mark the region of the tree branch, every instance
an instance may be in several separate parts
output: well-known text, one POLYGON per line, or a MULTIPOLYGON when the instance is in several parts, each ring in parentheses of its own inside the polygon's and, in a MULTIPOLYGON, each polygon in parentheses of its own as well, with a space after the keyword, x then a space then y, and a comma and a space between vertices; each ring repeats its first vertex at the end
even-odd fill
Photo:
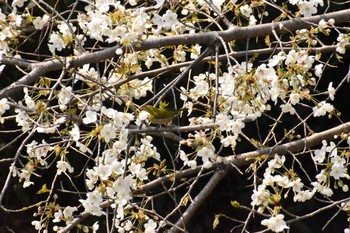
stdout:
MULTIPOLYGON (((282 21, 278 23, 268 23, 254 26, 244 27, 233 27, 223 31, 216 31, 192 34, 180 35, 155 38, 148 39, 140 42, 135 42, 131 45, 135 51, 139 51, 176 45, 193 44, 204 44, 212 46, 216 43, 218 36, 222 37, 225 42, 229 42, 235 40, 264 36, 272 34, 272 29, 274 29, 277 34, 282 34, 304 28, 310 28, 313 24, 317 24, 323 18, 326 22, 330 19, 334 19, 336 23, 346 22, 350 21, 350 10, 344 10, 316 16, 302 18, 297 18, 290 20, 282 21), (281 27, 278 25, 284 25, 281 27)), ((115 52, 121 45, 117 45, 112 47, 104 49, 100 51, 90 52, 71 58, 60 58, 57 60, 46 61, 33 64, 34 68, 29 67, 31 71, 27 75, 0 91, 0 98, 3 98, 13 94, 25 85, 32 83, 47 72, 62 69, 67 64, 67 68, 79 67, 85 64, 100 62, 107 59, 110 59, 116 56, 115 52)), ((4 58, 0 58, 0 63, 3 63, 4 58)))
POLYGON ((216 171, 206 185, 194 199, 193 201, 175 224, 178 227, 173 227, 168 231, 171 233, 175 233, 179 231, 179 228, 185 226, 195 213, 196 211, 209 195, 219 183, 225 176, 227 173, 228 169, 224 168, 216 171))
MULTIPOLYGON (((250 164, 258 157, 264 155, 273 155, 277 153, 281 155, 286 154, 290 152, 294 153, 303 151, 305 149, 314 147, 321 144, 323 140, 330 141, 337 135, 350 132, 350 122, 347 122, 333 128, 312 135, 303 139, 298 140, 273 147, 264 148, 254 151, 243 153, 238 155, 234 155, 226 157, 218 157, 218 161, 214 163, 210 169, 214 169, 223 162, 231 164, 234 167, 239 167, 250 164)), ((178 174, 172 174, 159 178, 148 183, 140 187, 135 193, 151 190, 156 187, 163 183, 175 178, 178 179, 197 173, 202 169, 202 166, 199 166, 194 169, 187 169, 177 173, 178 174)))
MULTIPOLYGON (((335 135, 339 135, 342 133, 346 133, 350 132, 350 122, 347 122, 335 127, 302 139, 280 145, 274 147, 264 148, 254 151, 226 157, 218 156, 217 162, 213 163, 212 167, 208 169, 204 169, 204 171, 208 170, 217 169, 220 165, 224 165, 227 168, 236 167, 240 167, 254 162, 256 158, 262 155, 267 155, 271 156, 277 153, 281 155, 293 152, 293 153, 302 151, 307 148, 311 148, 321 144, 323 140, 329 141, 333 139, 335 135)), ((194 201, 186 211, 182 217, 177 221, 176 226, 181 227, 184 223, 185 225, 196 210, 197 210, 201 202, 200 200, 204 200, 209 195, 211 188, 209 187, 215 187, 225 175, 227 171, 226 170, 222 171, 221 170, 216 172, 206 186, 194 200, 194 201)), ((177 173, 164 176, 150 182, 140 187, 134 191, 134 194, 142 193, 151 190, 165 182, 175 179, 179 179, 198 173, 203 167, 199 166, 194 169, 187 169, 177 173)), ((64 230, 60 231, 60 233, 67 233, 91 214, 83 212, 85 213, 80 214, 79 218, 70 223, 64 230)), ((111 203, 109 199, 101 204, 101 208, 107 208, 111 203)), ((175 232, 178 230, 174 227, 171 231, 175 232)))

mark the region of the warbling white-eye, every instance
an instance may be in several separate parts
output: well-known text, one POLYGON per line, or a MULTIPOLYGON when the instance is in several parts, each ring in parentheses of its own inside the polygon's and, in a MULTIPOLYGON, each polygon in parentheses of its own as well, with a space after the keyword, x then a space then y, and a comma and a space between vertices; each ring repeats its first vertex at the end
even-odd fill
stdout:
POLYGON ((166 124, 170 122, 175 117, 181 113, 183 109, 176 109, 166 108, 166 107, 168 104, 164 102, 160 102, 159 107, 160 108, 155 107, 151 105, 146 105, 140 108, 148 112, 149 114, 148 120, 149 119, 151 123, 156 124, 166 124))

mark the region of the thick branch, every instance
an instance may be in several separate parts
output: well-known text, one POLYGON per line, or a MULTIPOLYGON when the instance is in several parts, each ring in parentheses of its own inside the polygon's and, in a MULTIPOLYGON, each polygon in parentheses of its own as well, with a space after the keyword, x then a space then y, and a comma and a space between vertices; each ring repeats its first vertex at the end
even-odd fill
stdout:
POLYGON ((350 122, 347 122, 335 127, 325 131, 313 134, 314 135, 302 139, 276 146, 267 148, 263 148, 256 151, 244 153, 240 155, 236 156, 230 156, 225 158, 228 162, 238 167, 246 165, 251 163, 256 158, 263 155, 272 155, 276 154, 285 155, 291 153, 301 152, 305 150, 316 146, 320 144, 324 140, 329 141, 333 140, 335 135, 339 135, 343 133, 347 133, 350 132, 350 122))
MULTIPOLYGON (((277 23, 268 23, 254 26, 242 27, 236 27, 230 28, 224 31, 216 32, 217 31, 173 36, 148 39, 144 41, 132 43, 132 46, 135 51, 139 51, 176 45, 193 44, 202 44, 213 45, 217 40, 218 36, 222 37, 225 42, 242 39, 251 38, 262 36, 271 35, 273 29, 279 34, 287 33, 289 31, 293 31, 304 28, 310 28, 312 24, 317 24, 322 19, 327 21, 332 18, 337 23, 347 22, 350 21, 350 10, 343 10, 341 11, 304 18, 297 18, 277 23), (283 25, 283 27, 279 27, 279 25, 283 25)), ((60 70, 64 67, 70 68, 82 66, 84 64, 100 62, 104 60, 116 57, 115 50, 121 46, 117 45, 100 51, 92 52, 71 58, 47 61, 36 63, 30 73, 14 83, 0 91, 0 99, 10 95, 21 89, 23 85, 27 85, 37 80, 42 75, 50 71, 60 70)), ((3 57, 0 62, 3 63, 3 57)))
MULTIPOLYGON (((89 212, 83 212, 68 225, 66 227, 59 231, 59 233, 67 233, 71 231, 72 230, 85 219, 91 215, 89 212)), ((102 208, 107 208, 113 203, 109 200, 108 200, 104 202, 99 206, 102 208)))
MULTIPOLYGON (((225 176, 227 172, 227 169, 223 169, 225 170, 220 170, 216 171, 209 181, 201 191, 194 199, 193 201, 186 210, 176 223, 175 225, 180 228, 186 225, 196 211, 214 189, 225 176)), ((168 231, 171 233, 175 233, 179 231, 179 229, 175 227, 173 227, 168 231)))
MULTIPOLYGON (((283 155, 289 153, 301 152, 306 149, 314 147, 321 144, 323 140, 329 141, 333 139, 335 135, 338 135, 350 132, 350 122, 348 122, 322 132, 313 134, 313 135, 305 138, 273 147, 265 148, 258 150, 241 154, 236 156, 218 157, 218 162, 213 163, 213 166, 207 170, 217 169, 220 164, 236 167, 243 166, 254 162, 256 158, 262 155, 273 155, 276 153, 283 155)), ((199 166, 194 169, 187 169, 178 173, 165 176, 152 181, 142 186, 138 190, 134 190, 134 194, 142 193, 152 189, 170 180, 183 178, 198 173, 203 167, 199 166)), ((68 232, 72 229, 79 223, 89 216, 91 214, 83 212, 80 217, 70 224, 63 230, 60 233, 68 232)), ((222 174, 216 174, 223 171, 220 171, 215 173, 210 182, 216 185, 225 176, 222 174)), ((110 205, 110 201, 107 200, 101 204, 101 208, 106 208, 110 205)), ((187 215, 199 207, 191 205, 187 211, 187 215)), ((176 225, 182 227, 184 219, 180 219, 176 225)), ((204 197, 203 189, 201 193, 195 198, 206 198, 207 196, 204 197)), ((209 187, 208 183, 205 187, 209 187)))
POLYGON ((301 18, 296 18, 289 20, 279 22, 275 22, 246 27, 231 28, 224 31, 218 33, 226 42, 234 40, 259 37, 273 34, 272 29, 274 29, 277 34, 284 34, 289 32, 293 32, 299 29, 309 29, 313 25, 318 25, 319 21, 323 18, 326 22, 330 19, 334 19, 337 24, 350 21, 350 10, 343 10, 326 14, 309 17, 301 18))
MULTIPOLYGON (((273 147, 264 148, 254 151, 248 152, 233 156, 223 157, 219 157, 218 162, 214 163, 210 169, 214 169, 225 160, 228 163, 235 167, 240 167, 254 162, 257 157, 264 155, 273 155, 276 153, 283 155, 290 153, 302 152, 304 149, 308 149, 316 146, 321 144, 322 140, 331 141, 335 135, 339 135, 343 133, 350 133, 350 122, 347 122, 333 128, 326 130, 322 132, 316 133, 311 136, 298 140, 273 147)), ((198 173, 203 166, 199 166, 194 169, 187 169, 177 173, 178 174, 172 174, 159 178, 148 183, 140 187, 135 193, 151 190, 156 187, 163 183, 175 178, 180 179, 184 177, 198 173)))
MULTIPOLYGON (((0 99, 12 95, 24 86, 34 82, 39 78, 48 72, 60 70, 64 68, 68 68, 67 69, 75 67, 79 67, 85 64, 91 63, 95 63, 111 58, 115 56, 115 50, 120 46, 113 46, 115 47, 108 48, 100 51, 92 52, 87 53, 82 55, 71 58, 63 58, 51 60, 36 63, 32 63, 26 68, 31 71, 26 75, 17 81, 13 83, 7 87, 2 89, 0 92, 0 99)), ((6 63, 6 58, 0 58, 0 63, 6 63)), ((25 64, 23 61, 21 64, 25 64)))

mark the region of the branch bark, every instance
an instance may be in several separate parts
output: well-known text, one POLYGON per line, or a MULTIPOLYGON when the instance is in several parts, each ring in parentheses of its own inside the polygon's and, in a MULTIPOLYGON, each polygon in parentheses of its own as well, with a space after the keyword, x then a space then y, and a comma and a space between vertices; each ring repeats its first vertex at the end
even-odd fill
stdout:
POLYGON ((209 181, 196 197, 195 197, 193 201, 175 224, 178 227, 172 227, 169 231, 169 233, 174 233, 179 232, 179 228, 184 227, 192 217, 200 206, 215 188, 219 183, 225 176, 227 173, 228 168, 227 170, 226 168, 222 170, 217 170, 213 175, 209 181))
MULTIPOLYGON (((259 149, 259 150, 244 153, 234 156, 222 157, 218 157, 218 161, 214 163, 212 167, 204 170, 216 169, 223 164, 226 168, 239 167, 253 163, 257 157, 264 155, 272 156, 276 153, 281 155, 290 153, 301 152, 321 144, 323 140, 330 141, 337 135, 350 132, 350 122, 347 122, 333 128, 317 133, 305 138, 273 147, 259 149)), ((181 227, 188 222, 190 218, 200 205, 201 202, 211 193, 207 190, 213 190, 209 187, 215 187, 226 174, 226 169, 224 170, 216 171, 216 172, 202 191, 197 196, 181 218, 177 221, 176 226, 181 227)), ((134 195, 151 190, 162 184, 174 179, 179 179, 196 174, 202 169, 202 166, 199 166, 194 169, 187 169, 174 174, 167 175, 152 181, 140 187, 134 191, 134 195)), ((70 224, 63 230, 59 233, 65 233, 72 229, 90 215, 89 213, 82 213, 77 219, 70 224)), ((101 208, 107 208, 111 203, 110 201, 106 201, 101 204, 101 208)), ((177 232, 177 228, 175 227, 170 231, 177 232)))
MULTIPOLYGON (((301 152, 306 149, 309 149, 321 144, 323 140, 330 141, 337 135, 350 132, 350 122, 347 122, 340 125, 322 132, 316 133, 306 138, 283 144, 272 147, 264 148, 254 151, 243 153, 238 155, 234 155, 226 157, 218 157, 218 161, 209 169, 216 169, 219 164, 226 163, 233 167, 241 167, 249 164, 255 161, 256 158, 263 155, 273 155, 277 153, 281 155, 291 153, 301 152)), ((175 174, 168 175, 152 181, 140 187, 135 193, 143 192, 154 189, 156 187, 172 179, 178 179, 198 173, 202 168, 202 166, 199 166, 194 169, 187 169, 182 171, 175 174)))
MULTIPOLYGON (((217 31, 200 33, 185 35, 170 36, 157 38, 148 39, 140 42, 135 42, 131 45, 135 51, 139 51, 176 45, 195 44, 199 44, 214 45, 220 37, 226 42, 243 39, 259 37, 273 34, 273 28, 277 34, 282 34, 304 28, 309 28, 313 25, 318 23, 323 18, 326 22, 330 19, 334 19, 336 24, 350 21, 350 10, 342 10, 336 12, 315 16, 303 18, 297 18, 290 20, 263 24, 254 26, 242 27, 233 27, 223 31, 217 31)), ((116 56, 115 52, 121 45, 117 45, 115 46, 98 51, 86 53, 78 56, 66 58, 61 58, 54 60, 39 62, 28 66, 30 72, 26 75, 0 91, 0 98, 7 97, 15 93, 25 85, 32 83, 47 72, 59 70, 65 67, 68 69, 81 66, 90 63, 95 63, 110 59, 116 56)), ((6 58, 0 58, 0 63, 6 63, 6 58)))

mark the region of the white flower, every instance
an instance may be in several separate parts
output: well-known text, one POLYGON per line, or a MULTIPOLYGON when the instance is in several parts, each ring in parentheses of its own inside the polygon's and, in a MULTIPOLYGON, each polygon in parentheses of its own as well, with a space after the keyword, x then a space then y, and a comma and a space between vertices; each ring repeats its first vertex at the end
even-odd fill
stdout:
POLYGON ((203 164, 204 163, 208 161, 213 158, 214 158, 214 154, 215 155, 213 150, 208 148, 209 147, 204 147, 200 149, 197 153, 198 157, 202 157, 203 164))
POLYGON ((95 123, 97 120, 97 113, 94 111, 88 111, 85 113, 85 117, 83 118, 83 122, 84 124, 95 123))
POLYGON ((96 233, 99 228, 99 226, 98 221, 94 223, 91 228, 92 229, 92 233, 96 233))
POLYGON ((153 24, 157 26, 158 30, 161 30, 163 28, 163 24, 164 24, 163 20, 161 16, 157 14, 156 13, 152 19, 153 24))
POLYGON ((47 161, 45 159, 46 156, 49 151, 53 150, 53 147, 49 146, 45 141, 46 140, 42 140, 42 143, 38 145, 38 144, 35 140, 25 146, 27 147, 26 151, 28 154, 30 158, 35 158, 39 161, 42 166, 46 166, 47 165, 47 161))
POLYGON ((128 1, 131 6, 133 6, 137 5, 137 4, 136 0, 130 0, 128 1))
POLYGON ((76 140, 76 145, 81 152, 85 153, 89 153, 91 155, 93 154, 92 150, 89 149, 86 145, 81 143, 77 141, 76 140))
POLYGON ((58 100, 59 106, 61 110, 65 110, 67 107, 66 105, 70 103, 72 97, 71 93, 72 89, 72 87, 65 87, 63 86, 59 94, 58 95, 58 100))
POLYGON ((303 71, 310 71, 308 70, 312 67, 312 63, 313 65, 315 59, 314 56, 309 56, 307 52, 303 51, 299 53, 299 57, 297 61, 298 64, 303 71))
POLYGON ((87 200, 90 204, 95 205, 99 205, 103 200, 103 199, 101 195, 98 191, 94 190, 96 191, 90 192, 87 193, 87 197, 86 202, 87 200))
POLYGON ((318 24, 321 29, 324 29, 328 27, 328 26, 327 22, 323 19, 321 19, 318 24))
POLYGON ((236 144, 237 137, 238 139, 238 134, 236 134, 233 136, 231 135, 226 137, 222 139, 221 138, 221 143, 223 143, 224 147, 226 147, 230 146, 234 148, 235 148, 237 143, 236 144))
POLYGON ((139 179, 141 180, 145 180, 149 178, 147 176, 146 173, 146 169, 142 168, 141 165, 142 164, 137 164, 132 162, 130 166, 129 167, 129 171, 139 179))
POLYGON ((300 178, 296 178, 298 179, 292 181, 289 183, 289 187, 292 187, 293 191, 296 192, 300 192, 301 190, 304 186, 304 184, 302 183, 300 178))
POLYGON ((7 98, 2 98, 0 101, 0 116, 4 113, 5 113, 6 110, 10 109, 10 104, 9 106, 7 98))
POLYGON ((284 163, 286 159, 284 155, 280 156, 277 154, 275 154, 274 159, 270 160, 268 163, 268 167, 271 168, 276 169, 281 168, 284 163))
POLYGON ((333 178, 337 180, 340 179, 341 177, 345 177, 346 175, 345 171, 346 171, 344 166, 336 163, 335 162, 332 166, 330 173, 330 176, 335 177, 333 178))
POLYGON ((328 86, 328 90, 327 88, 329 96, 331 100, 334 100, 335 90, 333 86, 332 88, 332 84, 334 83, 330 82, 328 86))
POLYGON ((311 185, 313 185, 315 190, 316 191, 317 191, 322 194, 329 197, 333 195, 333 190, 330 188, 320 184, 319 182, 312 182, 311 185))
POLYGON ((335 21, 333 18, 330 19, 326 22, 330 25, 334 25, 335 21))
POLYGON ((87 193, 87 199, 85 200, 81 199, 79 200, 82 204, 86 212, 91 213, 91 214, 96 216, 100 216, 107 213, 102 211, 101 207, 99 206, 103 199, 102 198, 101 194, 97 191, 95 189, 95 191, 87 193))
POLYGON ((156 5, 154 7, 157 9, 161 7, 165 1, 166 0, 156 0, 156 5))
POLYGON ((291 183, 288 177, 287 176, 275 175, 277 176, 273 176, 273 182, 277 185, 283 188, 287 188, 290 187, 290 183, 291 183))
POLYGON ((252 10, 249 5, 245 4, 246 5, 241 6, 239 9, 242 15, 243 15, 248 18, 249 18, 252 13, 252 10))
POLYGON ((299 2, 301 8, 300 10, 300 14, 304 16, 304 17, 308 17, 316 13, 317 13, 317 9, 314 4, 313 2, 301 1, 303 2, 299 2))
POLYGON ((66 46, 64 41, 61 36, 57 32, 53 32, 50 36, 48 45, 50 52, 54 55, 56 54, 56 50, 59 51, 61 51, 66 46))
POLYGON ((28 118, 27 114, 23 111, 19 109, 16 109, 15 112, 17 112, 16 119, 17 124, 18 126, 22 126, 22 131, 25 132, 29 130, 31 126, 31 122, 28 119, 28 118))
POLYGON ((146 111, 142 110, 144 111, 139 112, 138 117, 138 119, 142 122, 148 119, 148 118, 150 114, 146 111))
POLYGON ((327 114, 327 112, 329 113, 333 112, 334 108, 331 104, 324 102, 326 101, 321 101, 318 105, 313 108, 313 115, 314 117, 323 116, 327 114))
POLYGON ((316 178, 319 183, 323 183, 327 182, 327 178, 326 171, 325 169, 322 169, 320 173, 316 175, 316 178))
MULTIPOLYGON (((2 64, 4 65, 0 65, 0 75, 4 69, 6 66, 7 65, 2 64)), ((0 55, 1 57, 1 53, 0 55)), ((1 12, 0 11, 0 13, 1 13, 1 12)), ((0 20, 1 20, 1 19, 0 18, 0 20)))
POLYGON ((61 175, 62 171, 64 173, 68 170, 69 173, 71 173, 75 170, 74 169, 70 164, 65 161, 58 161, 56 166, 57 168, 57 175, 61 175))
POLYGON ((49 20, 49 16, 45 14, 43 17, 37 16, 39 17, 37 17, 33 20, 33 24, 35 28, 35 29, 40 30, 42 30, 44 26, 48 21, 49 20))
POLYGON ((155 230, 157 226, 157 224, 154 220, 150 219, 149 221, 148 219, 148 222, 144 224, 145 229, 144 233, 153 233, 157 232, 155 230))
POLYGON ((58 211, 54 213, 54 219, 51 221, 56 222, 60 222, 62 220, 63 214, 61 209, 58 210, 58 211))
POLYGON ((290 96, 290 100, 292 105, 294 105, 298 103, 299 103, 300 99, 300 94, 298 93, 292 93, 290 96))
POLYGON ((337 43, 336 52, 337 52, 341 54, 345 54, 346 51, 345 46, 340 45, 342 44, 337 43))
POLYGON ((331 141, 329 146, 326 147, 326 151, 330 153, 330 155, 328 156, 333 157, 337 156, 337 149, 336 144, 332 141, 331 141))
POLYGON ((94 168, 96 170, 96 174, 103 180, 108 180, 109 177, 112 173, 112 166, 110 165, 98 164, 100 165, 94 168))
POLYGON ((37 128, 37 132, 40 133, 52 134, 56 132, 55 131, 57 127, 56 126, 52 126, 44 125, 42 126, 38 126, 37 128))
POLYGON ((315 190, 311 191, 309 190, 305 190, 307 191, 301 191, 296 194, 293 198, 293 201, 296 202, 305 202, 306 200, 310 200, 314 195, 315 194, 315 190))
POLYGON ((245 126, 245 123, 241 120, 236 120, 232 122, 232 127, 231 129, 232 133, 237 133, 237 134, 242 132, 242 130, 245 126))
POLYGON ((276 232, 281 232, 285 229, 289 229, 289 228, 286 224, 286 222, 282 219, 284 219, 284 215, 282 214, 278 214, 278 215, 270 217, 271 218, 262 220, 261 224, 265 226, 270 230, 276 232))
POLYGON ((319 64, 315 66, 315 74, 317 77, 321 77, 323 69, 324 64, 323 66, 323 64, 319 64))
POLYGON ((25 94, 24 99, 26 104, 28 108, 35 109, 36 107, 35 101, 29 96, 28 89, 29 88, 25 87, 24 86, 23 91, 25 94))
POLYGON ((324 5, 324 0, 309 0, 312 2, 312 5, 313 3, 316 8, 319 4, 322 8, 324 5))
POLYGON ((71 218, 73 216, 73 212, 77 211, 78 210, 77 207, 72 207, 68 206, 64 208, 63 212, 63 216, 66 218, 71 218))
POLYGON ((338 37, 337 38, 338 43, 337 43, 336 47, 337 45, 336 51, 341 54, 344 54, 346 50, 345 49, 345 45, 350 42, 350 37, 346 34, 340 33, 338 37))
POLYGON ((201 51, 201 47, 203 47, 198 44, 197 44, 193 46, 192 46, 191 50, 191 54, 190 55, 191 59, 193 59, 193 60, 198 58, 198 54, 199 55, 201 51))
POLYGON ((296 111, 295 110, 293 106, 289 103, 284 104, 280 105, 281 109, 283 113, 288 113, 288 112, 292 115, 294 115, 296 111))
POLYGON ((197 162, 194 160, 189 160, 185 152, 181 150, 180 151, 180 158, 183 162, 184 160, 184 166, 186 166, 186 165, 192 168, 193 169, 195 169, 197 165, 197 162))
POLYGON ((36 221, 32 221, 31 223, 35 228, 35 230, 40 230, 44 228, 45 227, 45 223, 41 223, 40 221, 34 220, 36 221))
POLYGON ((270 59, 269 60, 268 66, 271 67, 273 67, 277 65, 282 61, 286 59, 285 53, 284 52, 280 52, 276 55, 275 55, 270 59))
POLYGON ((297 61, 299 57, 299 53, 298 53, 293 49, 291 50, 290 50, 286 57, 285 64, 288 66, 292 65, 290 64, 295 64, 297 61))
POLYGON ((111 108, 109 108, 107 109, 104 105, 101 109, 101 113, 105 115, 109 118, 111 118, 109 119, 113 118, 116 112, 117 111, 111 108))
POLYGON ((117 48, 115 52, 118 56, 119 55, 123 54, 123 50, 121 48, 117 48))
POLYGON ((204 166, 202 167, 208 169, 212 167, 212 162, 211 161, 208 161, 204 162, 202 166, 204 166))
POLYGON ((323 145, 321 149, 316 149, 314 152, 314 156, 312 157, 314 161, 318 163, 322 163, 324 161, 326 154, 326 150, 327 142, 324 140, 322 141, 323 145))
POLYGON ((187 163, 187 167, 188 165, 191 169, 195 169, 197 166, 197 162, 194 160, 189 160, 187 163))
POLYGON ((252 199, 251 206, 267 206, 269 202, 270 198, 270 192, 267 190, 265 185, 259 185, 257 190, 254 189, 251 198, 252 199))
POLYGON ((80 138, 80 130, 78 125, 76 124, 75 123, 72 129, 69 133, 72 138, 74 141, 78 141, 80 138))
POLYGON ((249 25, 256 25, 257 20, 256 19, 254 15, 251 15, 249 19, 249 25))
POLYGON ((220 113, 221 114, 218 114, 216 118, 216 122, 219 126, 220 131, 227 131, 231 130, 232 123, 231 119, 231 115, 230 117, 229 115, 220 113))
POLYGON ((116 130, 111 124, 108 124, 104 125, 102 130, 101 131, 101 135, 107 143, 112 139, 116 138, 116 130))
POLYGON ((119 112, 117 111, 114 116, 113 118, 114 122, 114 125, 119 128, 120 127, 124 127, 128 125, 129 125, 130 122, 134 120, 134 115, 133 115, 129 113, 119 112))
POLYGON ((289 0, 289 3, 293 5, 297 4, 300 0, 289 0))
POLYGON ((11 5, 13 7, 23 7, 24 3, 25 2, 28 0, 14 0, 11 5))
POLYGON ((55 120, 54 124, 57 125, 59 125, 65 123, 67 119, 66 117, 62 117, 58 118, 57 120, 55 120))
POLYGON ((170 29, 172 26, 177 24, 178 22, 177 18, 177 14, 172 12, 171 10, 167 10, 165 14, 162 17, 163 22, 162 26, 165 28, 170 29))

